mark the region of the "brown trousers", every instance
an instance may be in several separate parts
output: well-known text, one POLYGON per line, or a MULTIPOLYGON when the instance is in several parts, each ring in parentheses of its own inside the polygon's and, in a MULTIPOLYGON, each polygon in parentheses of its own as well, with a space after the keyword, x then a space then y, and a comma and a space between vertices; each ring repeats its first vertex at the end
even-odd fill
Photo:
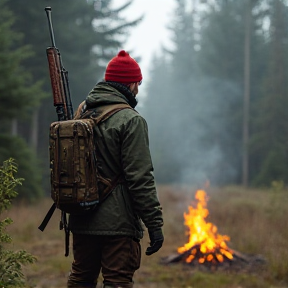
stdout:
POLYGON ((133 276, 136 270, 140 268, 141 253, 141 249, 139 241, 127 236, 101 236, 95 235, 73 234, 73 251, 74 259, 68 281, 68 288, 80 288, 85 287, 94 288, 97 284, 97 280, 102 268, 103 283, 110 287, 133 287, 133 276))

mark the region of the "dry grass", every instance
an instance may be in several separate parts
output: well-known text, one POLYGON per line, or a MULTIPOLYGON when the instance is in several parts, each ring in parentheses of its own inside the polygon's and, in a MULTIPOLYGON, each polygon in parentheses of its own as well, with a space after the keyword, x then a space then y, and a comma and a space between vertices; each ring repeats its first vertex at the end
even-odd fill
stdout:
MULTIPOLYGON (((288 191, 282 189, 266 190, 247 190, 237 187, 226 187, 222 189, 210 188, 206 190, 209 197, 208 207, 210 214, 207 219, 217 226, 220 234, 230 235, 231 240, 228 244, 229 247, 243 253, 250 254, 261 254, 267 261, 267 265, 255 273, 233 272, 213 272, 197 271, 189 266, 180 264, 165 266, 159 264, 161 258, 175 253, 178 246, 182 246, 187 240, 183 223, 183 213, 194 199, 195 189, 187 187, 160 186, 158 190, 164 213, 165 227, 164 225, 165 243, 161 250, 157 253, 149 257, 144 256, 144 252, 148 242, 147 234, 141 242, 143 253, 141 269, 136 272, 134 288, 154 288, 158 287, 191 288, 209 287, 220 288, 263 288, 267 287, 281 288, 288 287, 288 227, 286 218, 288 214, 288 191)), ((35 264, 24 269, 30 287, 41 288, 64 288, 69 270, 72 257, 64 258, 64 233, 58 230, 59 212, 55 213, 44 232, 40 232, 37 228, 51 204, 51 199, 44 199, 36 206, 14 205, 7 214, 14 220, 14 224, 9 227, 9 232, 14 239, 11 250, 24 249, 37 256, 38 260, 35 264)))

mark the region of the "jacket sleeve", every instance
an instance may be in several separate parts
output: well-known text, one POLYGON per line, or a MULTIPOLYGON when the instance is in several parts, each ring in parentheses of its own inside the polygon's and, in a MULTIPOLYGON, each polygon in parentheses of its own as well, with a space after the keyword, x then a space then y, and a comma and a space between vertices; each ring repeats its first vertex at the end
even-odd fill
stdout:
POLYGON ((139 115, 138 115, 131 118, 126 125, 123 135, 121 150, 122 163, 125 179, 126 180, 135 211, 140 217, 147 228, 152 230, 163 226, 162 208, 160 205, 157 195, 155 181, 153 173, 153 167, 149 147, 147 122, 139 115))

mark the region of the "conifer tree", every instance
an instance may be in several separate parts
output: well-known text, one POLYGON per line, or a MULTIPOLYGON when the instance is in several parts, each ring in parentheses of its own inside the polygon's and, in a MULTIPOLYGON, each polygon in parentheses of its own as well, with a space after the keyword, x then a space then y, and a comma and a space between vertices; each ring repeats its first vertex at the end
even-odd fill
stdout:
POLYGON ((149 78, 150 80, 146 91, 148 96, 145 99, 144 106, 139 108, 147 120, 149 129, 151 152, 155 169, 155 178, 161 183, 177 181, 180 176, 178 174, 181 170, 177 162, 177 154, 170 152, 177 147, 175 147, 174 134, 176 133, 177 125, 173 120, 175 116, 174 110, 175 100, 171 94, 171 87, 167 84, 171 80, 172 82, 171 73, 171 66, 169 62, 166 58, 166 54, 164 50, 162 52, 162 56, 155 55, 152 61, 153 63, 153 67, 150 71, 149 78), (173 170, 171 165, 173 162, 173 170))
POLYGON ((287 148, 288 134, 288 118, 287 114, 288 96, 287 80, 288 72, 288 30, 287 25, 288 7, 286 1, 278 0, 269 1, 270 9, 270 27, 269 31, 267 61, 268 64, 263 81, 263 90, 262 97, 257 100, 258 108, 255 121, 256 130, 251 142, 251 148, 253 152, 254 168, 257 172, 253 174, 253 185, 271 185, 272 181, 279 181, 288 182, 288 152, 287 148))
POLYGON ((39 166, 32 151, 28 148, 26 143, 17 136, 11 135, 11 123, 14 118, 23 119, 29 116, 33 110, 40 102, 41 98, 45 95, 41 89, 41 82, 34 82, 31 74, 23 65, 23 60, 31 57, 32 52, 29 46, 23 46, 21 41, 22 35, 11 28, 16 18, 11 11, 7 8, 6 1, 0 1, 0 59, 1 63, 0 68, 0 99, 2 104, 0 106, 0 118, 2 123, 0 131, 0 162, 10 157, 14 157, 19 165, 19 173, 20 177, 26 176, 26 185, 19 187, 19 197, 32 198, 42 195, 43 191, 40 185, 41 181, 41 175, 39 171, 39 166))
POLYGON ((6 6, 6 0, 0 2, 0 59, 1 63, 0 68, 0 95, 2 104, 0 107, 0 119, 10 120, 17 116, 18 117, 26 116, 31 112, 31 108, 37 106, 40 102, 43 93, 41 90, 41 83, 33 81, 31 75, 22 64, 24 59, 31 58, 32 54, 31 48, 27 46, 23 46, 21 41, 23 37, 20 33, 16 32, 12 29, 12 26, 15 21, 15 17, 12 13, 6 6))

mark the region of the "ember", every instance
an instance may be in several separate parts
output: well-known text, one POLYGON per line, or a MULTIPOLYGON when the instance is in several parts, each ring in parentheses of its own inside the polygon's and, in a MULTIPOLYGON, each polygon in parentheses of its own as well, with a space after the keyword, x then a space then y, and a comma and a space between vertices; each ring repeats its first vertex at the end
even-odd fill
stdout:
POLYGON ((199 201, 196 208, 189 206, 188 209, 189 209, 188 213, 184 213, 185 224, 188 228, 189 241, 182 247, 178 247, 178 253, 182 254, 184 253, 186 257, 185 261, 189 263, 196 260, 200 263, 203 263, 207 261, 213 263, 217 263, 222 262, 226 259, 233 260, 233 251, 229 249, 226 243, 230 238, 225 235, 221 235, 217 233, 217 227, 211 223, 206 222, 205 218, 210 214, 207 208, 207 198, 206 194, 204 190, 199 190, 196 192, 195 199, 199 201))

